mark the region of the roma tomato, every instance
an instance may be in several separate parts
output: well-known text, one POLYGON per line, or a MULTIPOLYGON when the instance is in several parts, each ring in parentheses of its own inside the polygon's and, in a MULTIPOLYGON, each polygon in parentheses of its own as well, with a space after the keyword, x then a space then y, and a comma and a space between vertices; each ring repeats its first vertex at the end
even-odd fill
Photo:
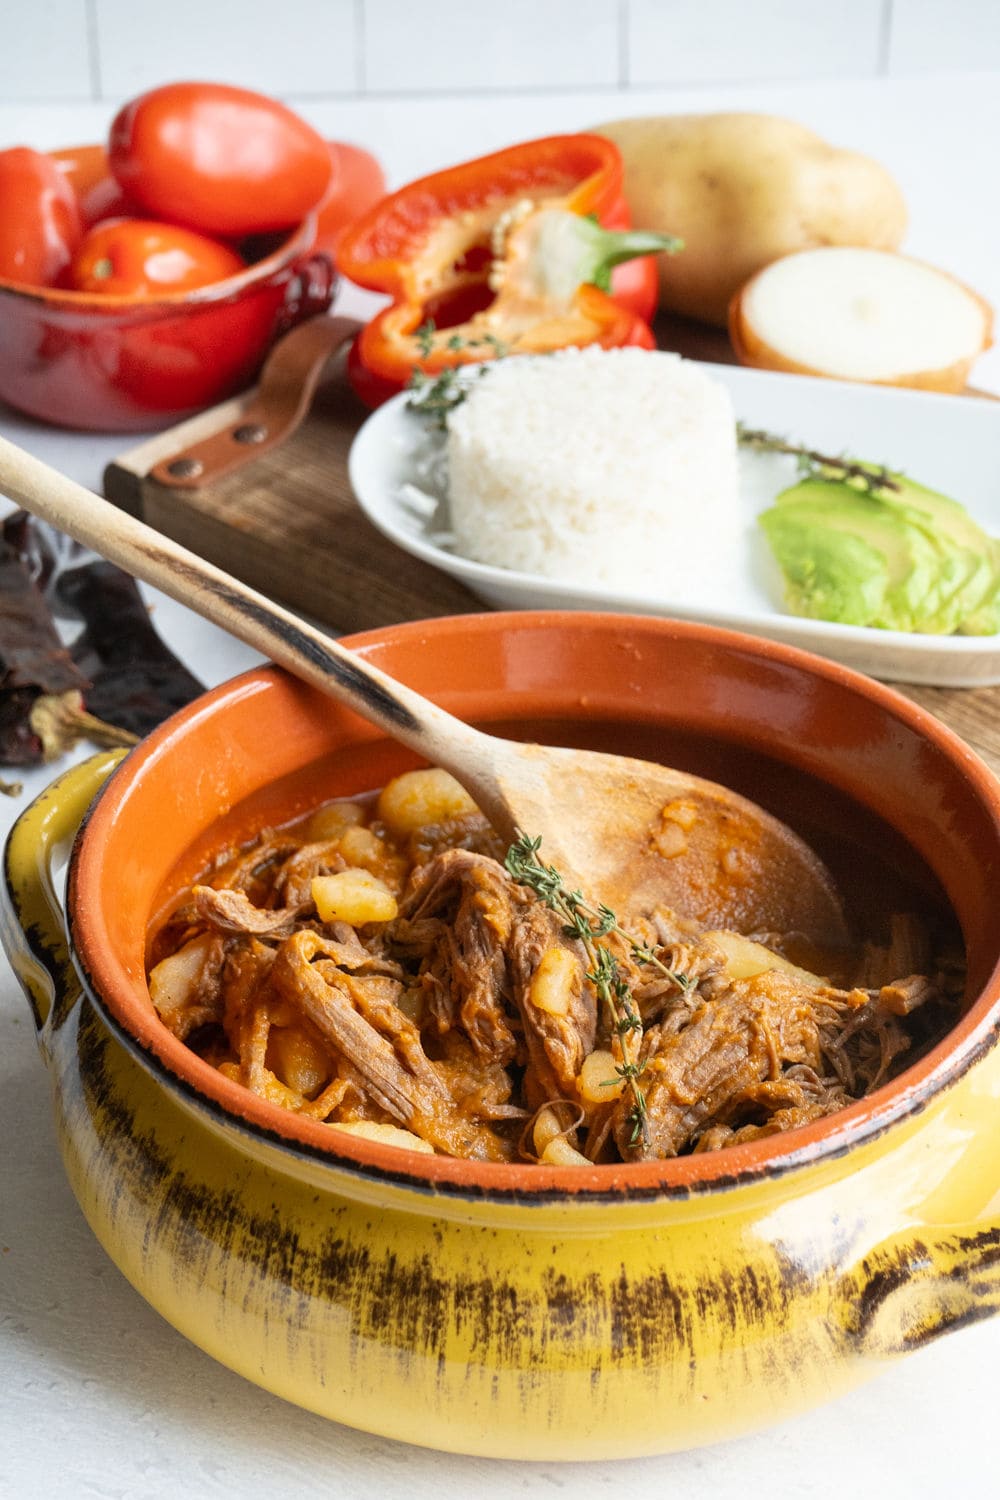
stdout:
POLYGON ((356 145, 340 142, 328 142, 333 165, 333 173, 327 193, 319 208, 315 248, 332 253, 346 229, 386 193, 386 179, 381 165, 371 153, 356 145))
POLYGON ((244 269, 244 262, 232 249, 196 232, 163 223, 132 219, 120 219, 101 222, 84 237, 71 268, 72 285, 76 290, 124 297, 147 298, 189 290, 222 280, 244 269))
POLYGON ((299 222, 322 201, 332 178, 332 163, 327 144, 308 124, 280 103, 250 91, 221 84, 179 83, 156 88, 124 106, 112 124, 109 145, 110 169, 128 196, 149 214, 208 233, 232 238, 289 227, 299 222))
POLYGON ((80 212, 84 227, 89 228, 103 220, 133 215, 136 209, 113 176, 104 176, 89 187, 79 197, 80 212))
POLYGON ((79 199, 93 186, 108 175, 109 171, 106 149, 103 145, 84 145, 57 149, 48 153, 56 162, 60 170, 66 177, 79 199))
POLYGON ((26 147, 14 147, 0 153, 0 278, 26 286, 54 285, 68 266, 82 235, 82 227, 76 197, 65 176, 51 157, 26 147))

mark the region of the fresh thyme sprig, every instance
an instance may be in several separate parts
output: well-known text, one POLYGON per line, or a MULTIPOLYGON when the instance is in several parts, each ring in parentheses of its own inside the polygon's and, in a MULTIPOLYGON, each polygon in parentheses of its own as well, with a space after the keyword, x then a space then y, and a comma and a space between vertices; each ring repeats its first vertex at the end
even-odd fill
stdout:
POLYGON ((433 319, 428 319, 416 329, 413 336, 418 348, 421 358, 428 358, 432 352, 434 335, 436 331, 436 326, 433 319))
POLYGON ((468 381, 459 377, 460 366, 444 370, 434 378, 416 367, 409 378, 407 405, 413 410, 432 419, 438 427, 445 428, 448 413, 464 401, 468 393, 468 381))
POLYGON ((512 879, 532 890, 547 907, 563 918, 565 934, 582 942, 590 965, 587 976, 610 1018, 612 1030, 619 1040, 623 1060, 615 1069, 630 1091, 633 1102, 628 1118, 632 1129, 629 1145, 648 1144, 649 1137, 646 1098, 638 1081, 646 1065, 638 1056, 642 1035, 642 1020, 628 984, 612 951, 598 940, 613 933, 622 938, 638 961, 652 964, 682 990, 689 987, 689 978, 670 969, 656 954, 621 927, 613 911, 605 905, 591 906, 579 890, 569 891, 558 869, 537 859, 542 839, 521 834, 509 847, 504 864, 512 879))
POLYGON ((837 481, 856 480, 868 493, 877 494, 884 491, 899 492, 902 488, 887 466, 864 463, 845 455, 831 456, 789 441, 783 437, 737 423, 737 437, 740 445, 752 451, 787 454, 797 458, 799 473, 804 476, 837 481))
MULTIPOLYGON (((507 352, 506 346, 491 333, 477 339, 466 339, 456 332, 445 341, 445 349, 455 352, 465 349, 488 349, 492 351, 490 360, 449 367, 433 376, 415 366, 408 382, 408 405, 424 415, 432 417, 440 427, 445 427, 448 413, 464 401, 468 393, 470 376, 484 373, 492 359, 504 357, 507 352)), ((428 359, 434 351, 435 322, 429 318, 413 334, 421 359, 428 359)))

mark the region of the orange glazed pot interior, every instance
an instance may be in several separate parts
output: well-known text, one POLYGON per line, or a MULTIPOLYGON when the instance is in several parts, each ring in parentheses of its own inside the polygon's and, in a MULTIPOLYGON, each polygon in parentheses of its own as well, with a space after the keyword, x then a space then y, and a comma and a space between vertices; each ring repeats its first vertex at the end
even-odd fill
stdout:
POLYGON ((73 855, 68 902, 73 950, 90 989, 119 1030, 169 1086, 222 1110, 297 1151, 425 1181, 453 1191, 689 1191, 740 1174, 780 1170, 865 1137, 915 1108, 989 1045, 1000 1005, 1000 940, 996 893, 1000 886, 1000 793, 992 775, 953 734, 900 695, 848 670, 784 646, 698 625, 612 615, 523 613, 466 616, 392 627, 345 641, 384 669, 459 716, 500 734, 634 754, 709 776, 755 798, 802 833, 832 865, 855 916, 863 917, 886 871, 917 899, 950 903, 964 934, 969 964, 969 1003, 963 1018, 944 1041, 877 1093, 835 1116, 780 1136, 672 1161, 582 1168, 496 1165, 416 1154, 336 1132, 267 1103, 206 1065, 160 1024, 147 994, 144 959, 148 926, 222 847, 300 816, 321 801, 381 786, 415 757, 339 706, 273 668, 251 672, 198 699, 133 751, 96 803, 73 855))

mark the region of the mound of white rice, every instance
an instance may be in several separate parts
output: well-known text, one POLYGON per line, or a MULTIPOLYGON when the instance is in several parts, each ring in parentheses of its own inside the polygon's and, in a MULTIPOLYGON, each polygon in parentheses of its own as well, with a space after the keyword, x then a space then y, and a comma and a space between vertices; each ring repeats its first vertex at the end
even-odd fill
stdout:
POLYGON ((448 417, 447 456, 449 506, 456 550, 468 558, 493 565, 626 592, 679 597, 695 596, 740 530, 735 418, 728 391, 698 366, 672 354, 635 349, 605 350, 594 348, 500 360, 472 384, 469 395, 448 417))

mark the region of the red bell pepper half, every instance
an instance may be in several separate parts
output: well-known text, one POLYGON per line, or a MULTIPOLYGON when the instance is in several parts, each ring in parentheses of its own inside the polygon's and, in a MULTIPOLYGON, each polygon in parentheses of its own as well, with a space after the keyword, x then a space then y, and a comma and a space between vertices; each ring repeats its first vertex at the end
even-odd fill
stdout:
POLYGON ((604 220, 620 227, 623 215, 622 164, 617 147, 602 137, 580 134, 536 140, 424 177, 382 200, 346 234, 337 251, 338 269, 353 282, 390 295, 393 302, 360 332, 348 364, 355 390, 371 406, 406 387, 416 369, 432 377, 451 367, 495 358, 499 354, 539 353, 569 346, 656 347, 649 325, 635 310, 634 285, 619 304, 610 285, 613 266, 681 246, 673 237, 604 227, 604 220))

